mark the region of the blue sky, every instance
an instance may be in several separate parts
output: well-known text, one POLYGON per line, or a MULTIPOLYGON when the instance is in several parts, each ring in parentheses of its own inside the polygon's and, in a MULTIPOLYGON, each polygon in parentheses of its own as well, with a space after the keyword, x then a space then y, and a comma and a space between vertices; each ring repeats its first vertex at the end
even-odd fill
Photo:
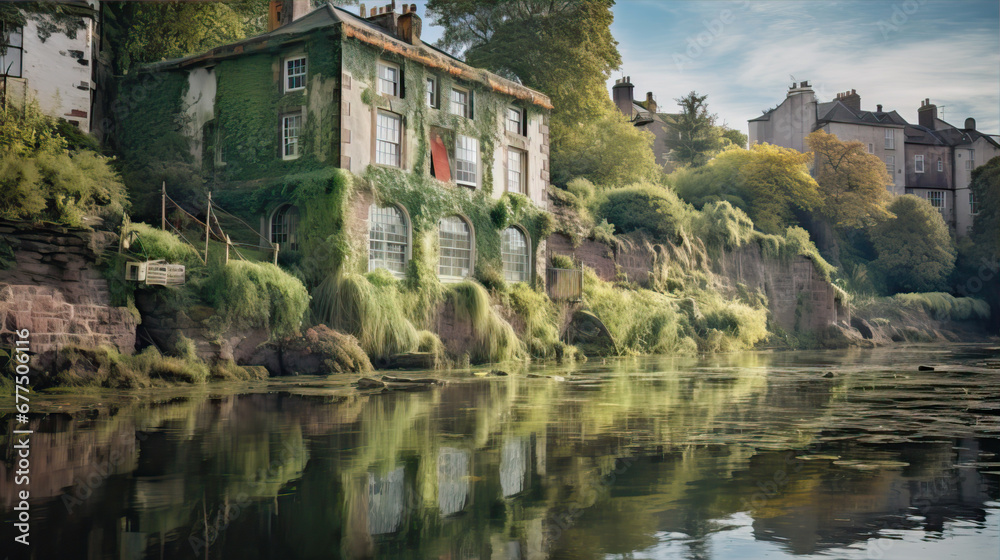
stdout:
MULTIPOLYGON (((793 81, 809 80, 821 101, 832 100, 838 92, 856 89, 866 111, 880 104, 915 123, 920 100, 928 98, 939 107, 939 117, 960 127, 967 116, 975 117, 980 131, 1000 135, 1000 3, 996 0, 775 0, 617 0, 612 28, 624 63, 607 84, 622 76, 631 76, 637 99, 652 91, 663 111, 675 111, 675 99, 693 90, 708 95, 709 109, 728 125, 747 133, 747 120, 778 104, 793 81)), ((434 41, 441 33, 425 21, 424 40, 434 41)), ((417 2, 421 14, 425 13, 422 0, 417 2)))

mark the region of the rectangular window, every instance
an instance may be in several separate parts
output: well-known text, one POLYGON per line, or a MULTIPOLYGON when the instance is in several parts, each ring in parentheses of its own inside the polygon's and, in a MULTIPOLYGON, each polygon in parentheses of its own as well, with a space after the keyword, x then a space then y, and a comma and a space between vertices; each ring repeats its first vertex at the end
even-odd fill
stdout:
POLYGON ((940 209, 944 209, 946 207, 945 198, 945 191, 929 191, 927 197, 928 201, 936 208, 940 209))
POLYGON ((450 105, 450 112, 455 115, 461 116, 472 119, 471 100, 472 100, 470 91, 458 88, 454 88, 451 90, 450 105))
POLYGON ((524 120, 524 116, 523 111, 519 108, 511 107, 507 109, 506 128, 507 132, 520 135, 525 135, 524 120))
POLYGON ((943 161, 939 158, 937 162, 937 171, 939 172, 943 172, 943 161))
POLYGON ((895 172, 894 156, 890 155, 885 157, 886 168, 891 178, 894 176, 895 172))
POLYGON ((870 154, 874 154, 874 144, 872 143, 868 143, 868 153, 870 154))
POLYGON ((527 194, 525 166, 527 158, 525 152, 512 148, 508 148, 507 175, 507 191, 523 194, 527 194))
POLYGON ((0 48, 0 75, 14 77, 22 77, 23 30, 22 27, 4 23, 0 23, 0 43, 2 43, 2 48, 0 48))
POLYGON ((924 155, 915 155, 914 163, 915 173, 924 173, 924 155))
POLYGON ((283 159, 294 159, 300 156, 300 144, 299 137, 302 125, 302 117, 301 113, 282 116, 282 127, 283 149, 282 155, 283 159))
POLYGON ((285 60, 284 70, 285 74, 285 91, 292 91, 302 89, 305 87, 307 68, 307 61, 306 57, 290 58, 285 60))
POLYGON ((970 150, 970 157, 965 162, 965 169, 969 171, 973 170, 974 168, 974 151, 970 150))
POLYGON ((479 154, 478 140, 474 138, 461 135, 456 135, 456 147, 455 151, 456 169, 456 183, 472 186, 476 186, 477 182, 477 173, 479 154))
POLYGON ((894 149, 894 131, 891 129, 886 129, 885 132, 885 149, 894 149))
POLYGON ((426 80, 426 102, 428 107, 434 108, 438 108, 438 93, 437 80, 429 76, 426 80))
POLYGON ((400 71, 398 66, 394 64, 383 62, 378 62, 378 84, 379 93, 382 94, 397 97, 401 97, 400 92, 400 71))
POLYGON ((980 210, 979 205, 974 193, 970 192, 969 194, 970 214, 974 215, 978 214, 980 210))
POLYGON ((377 116, 376 157, 376 163, 396 167, 401 167, 401 146, 402 132, 401 117, 395 114, 380 111, 377 116))

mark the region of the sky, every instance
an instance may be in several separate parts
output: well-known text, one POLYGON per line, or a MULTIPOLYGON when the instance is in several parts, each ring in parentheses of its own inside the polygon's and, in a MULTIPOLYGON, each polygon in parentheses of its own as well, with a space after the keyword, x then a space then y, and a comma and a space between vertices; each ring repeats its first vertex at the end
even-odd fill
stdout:
MULTIPOLYGON (((638 99, 652 91, 663 113, 678 110, 674 100, 692 91, 708 95, 709 110, 718 115, 719 122, 747 133, 747 121, 780 103, 792 82, 809 81, 821 102, 834 99, 838 92, 857 90, 864 110, 875 110, 877 103, 916 124, 919 102, 926 98, 939 107, 939 118, 961 127, 966 117, 975 117, 979 131, 1000 135, 1000 0, 618 0, 613 9, 615 18, 612 27, 623 62, 608 83, 609 92, 616 78, 630 76, 638 99)), ((424 41, 434 42, 442 32, 425 20, 424 41)), ((425 13, 423 0, 416 1, 420 15, 425 13)))

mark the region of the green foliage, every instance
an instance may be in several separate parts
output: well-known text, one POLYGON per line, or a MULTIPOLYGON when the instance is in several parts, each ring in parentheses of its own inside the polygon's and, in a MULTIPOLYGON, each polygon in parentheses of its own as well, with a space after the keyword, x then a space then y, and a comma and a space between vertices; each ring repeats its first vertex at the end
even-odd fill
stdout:
POLYGON ((748 136, 739 131, 740 130, 733 129, 723 126, 721 132, 723 139, 723 143, 727 146, 732 145, 741 148, 747 148, 748 140, 748 136))
POLYGON ((971 320, 985 320, 990 318, 991 312, 989 304, 985 300, 968 297, 955 297, 950 294, 941 292, 929 292, 927 293, 906 293, 897 294, 891 299, 911 307, 920 307, 936 320, 944 320, 966 321, 971 320))
POLYGON ((819 251, 811 240, 808 232, 802 228, 793 226, 787 228, 783 236, 756 233, 756 239, 762 250, 762 254, 766 257, 779 259, 787 261, 796 256, 803 256, 812 261, 817 272, 825 279, 829 281, 836 268, 830 264, 820 255, 819 251))
POLYGON ((835 136, 818 129, 806 137, 806 143, 816 157, 813 173, 820 188, 819 192, 822 201, 818 207, 820 214, 833 226, 839 229, 867 227, 891 216, 886 209, 892 197, 886 186, 893 183, 892 177, 887 173, 884 162, 877 156, 868 153, 861 141, 842 142, 835 136))
POLYGON ((973 171, 970 189, 978 204, 978 212, 974 219, 973 237, 980 257, 992 258, 995 262, 1000 251, 1000 156, 997 156, 973 171))
POLYGON ((701 349, 708 351, 728 351, 750 349, 758 342, 766 339, 769 334, 767 327, 767 311, 766 302, 758 301, 756 307, 737 300, 725 300, 717 293, 703 294, 700 307, 705 319, 695 322, 700 335, 701 349), (721 333, 725 335, 721 337, 715 333, 721 333))
POLYGON ((341 273, 329 277, 313 291, 313 311, 315 320, 341 332, 355 336, 364 351, 373 359, 380 360, 401 353, 414 351, 420 342, 418 332, 404 312, 404 306, 395 282, 389 282, 385 276, 373 276, 374 282, 362 275, 353 273, 341 273))
POLYGON ((737 249, 748 243, 754 236, 753 223, 744 211, 732 206, 728 201, 721 201, 707 203, 700 212, 692 212, 691 225, 692 233, 703 241, 708 248, 712 248, 732 250, 737 249))
POLYGON ((66 346, 59 350, 55 366, 57 384, 65 386, 93 386, 118 389, 132 389, 148 387, 155 384, 156 380, 194 384, 206 382, 209 371, 208 366, 191 353, 178 356, 162 356, 155 347, 148 347, 141 352, 131 356, 122 354, 112 347, 83 348, 74 346, 66 346))
POLYGON ((0 218, 12 220, 48 220, 76 227, 90 227, 94 218, 118 219, 129 205, 124 186, 107 158, 89 149, 67 150, 67 140, 59 132, 59 125, 55 120, 43 115, 35 104, 29 104, 23 109, 10 105, 3 109, 3 117, 0 123, 0 218))
POLYGON ((488 293, 484 287, 474 281, 466 281, 450 287, 446 293, 446 301, 453 309, 457 321, 467 321, 471 327, 473 341, 468 353, 471 363, 503 362, 524 358, 524 348, 512 326, 498 314, 491 301, 488 293))
POLYGON ((154 260, 163 259, 170 263, 184 264, 189 267, 203 265, 201 259, 196 249, 172 233, 154 228, 144 223, 132 223, 129 230, 134 232, 137 239, 131 249, 137 254, 141 254, 148 260, 154 260))
POLYGON ((552 120, 550 162, 552 182, 558 185, 566 184, 575 177, 582 177, 602 185, 620 185, 643 181, 653 181, 662 174, 652 151, 653 134, 632 125, 614 106, 610 106, 602 112, 583 122, 564 124, 554 116, 552 120))
POLYGON ((509 305, 513 312, 524 321, 524 331, 521 338, 528 353, 532 358, 550 359, 554 358, 559 359, 575 357, 575 349, 560 341, 558 327, 558 315, 556 307, 546 294, 534 290, 525 283, 517 283, 510 287, 509 298, 509 305))
POLYGON ((871 228, 871 239, 878 256, 872 264, 885 276, 887 287, 892 293, 932 291, 943 287, 955 264, 956 250, 941 213, 927 201, 914 195, 905 195, 896 198, 887 209, 896 216, 883 221, 871 228))
MULTIPOLYGON (((675 100, 682 110, 680 115, 674 117, 670 127, 675 134, 667 135, 666 144, 672 151, 673 159, 683 165, 699 167, 705 164, 724 147, 723 130, 715 125, 716 116, 708 112, 706 101, 707 95, 699 95, 692 90, 687 96, 675 100)), ((741 148, 746 142, 745 137, 740 144, 741 148)))
POLYGON ((550 257, 551 267, 559 269, 572 269, 576 268, 576 264, 571 256, 554 253, 550 257))
POLYGON ((627 233, 635 231, 643 231, 657 239, 675 241, 680 238, 680 231, 687 220, 689 210, 686 204, 678 198, 674 192, 664 187, 648 183, 638 183, 630 186, 606 190, 601 193, 599 200, 596 204, 598 217, 605 219, 614 225, 617 233, 627 233))
POLYGON ((205 285, 205 298, 215 307, 227 326, 238 328, 247 327, 268 329, 275 337, 289 336, 298 332, 304 315, 309 306, 309 294, 299 280, 272 264, 243 261, 232 261, 227 265, 219 267, 212 271, 205 285))

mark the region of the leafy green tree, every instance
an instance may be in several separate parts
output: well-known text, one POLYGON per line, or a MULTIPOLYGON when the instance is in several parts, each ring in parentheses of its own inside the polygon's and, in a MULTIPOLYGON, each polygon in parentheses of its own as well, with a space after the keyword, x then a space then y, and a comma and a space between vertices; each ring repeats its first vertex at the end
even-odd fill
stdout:
POLYGON ((973 238, 976 246, 987 250, 982 253, 992 252, 991 256, 995 261, 1000 250, 1000 155, 973 171, 970 187, 978 206, 978 211, 974 219, 973 238))
MULTIPOLYGON (((676 100, 683 112, 674 117, 670 127, 673 134, 668 135, 666 143, 671 150, 673 159, 681 164, 697 167, 704 165, 725 146, 722 127, 716 126, 716 115, 708 113, 707 95, 699 95, 693 91, 684 97, 676 100)), ((745 137, 740 145, 745 145, 745 137)))
POLYGON ((893 293, 906 292, 925 292, 942 290, 955 265, 956 251, 947 226, 939 211, 924 199, 913 195, 905 195, 896 198, 887 208, 894 217, 883 220, 871 228, 870 234, 877 256, 872 265, 882 272, 888 289, 893 293))
POLYGON ((742 148, 746 148, 748 143, 748 136, 737 130, 722 126, 721 134, 724 140, 728 140, 729 144, 742 148))
POLYGON ((613 0, 429 0, 426 8, 436 24, 445 29, 439 45, 475 66, 484 68, 549 95, 554 107, 550 122, 551 180, 562 185, 574 177, 585 177, 599 184, 623 184, 654 177, 659 172, 652 151, 652 136, 635 129, 615 108, 607 93, 606 84, 612 70, 620 66, 621 58, 610 30, 613 0))
POLYGON ((798 210, 808 211, 820 204, 817 184, 810 175, 807 165, 812 159, 810 154, 804 154, 795 150, 767 144, 755 144, 748 150, 733 147, 723 151, 701 168, 677 171, 670 176, 679 196, 699 208, 710 202, 725 200, 748 214, 758 229, 768 233, 781 234, 787 227, 798 223, 795 214, 798 210))
POLYGON ((807 146, 815 155, 813 174, 820 188, 819 192, 822 199, 818 211, 834 227, 838 229, 867 227, 890 216, 886 208, 893 198, 885 186, 893 183, 882 160, 876 156, 868 153, 860 141, 843 142, 833 135, 819 129, 806 137, 807 146))

